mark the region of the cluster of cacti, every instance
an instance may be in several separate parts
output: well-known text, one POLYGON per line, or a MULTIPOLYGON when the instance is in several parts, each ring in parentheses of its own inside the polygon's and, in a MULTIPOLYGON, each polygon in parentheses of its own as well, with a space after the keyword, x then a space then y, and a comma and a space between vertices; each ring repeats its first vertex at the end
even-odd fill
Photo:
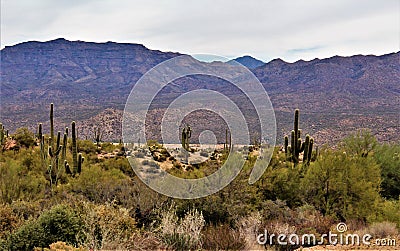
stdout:
POLYGON ((231 134, 232 133, 228 132, 228 129, 226 129, 225 132, 225 136, 224 151, 228 151, 229 152, 231 150, 232 146, 232 141, 231 134), (228 138, 228 133, 229 133, 229 137, 228 138))
POLYGON ((72 144, 73 166, 73 172, 72 172, 66 159, 67 153, 68 136, 69 130, 67 126, 62 138, 60 130, 57 133, 57 138, 55 143, 53 139, 54 133, 54 118, 53 114, 54 110, 53 102, 50 107, 50 136, 48 139, 48 148, 45 152, 45 137, 43 133, 42 123, 39 124, 37 138, 38 136, 40 147, 40 154, 42 161, 43 165, 47 168, 47 171, 50 177, 50 185, 56 185, 60 176, 62 172, 62 167, 59 163, 63 163, 63 168, 64 166, 66 174, 76 174, 81 172, 84 159, 81 154, 77 155, 77 139, 75 126, 75 122, 72 122, 72 144))
POLYGON ((183 128, 181 137, 181 141, 182 147, 188 151, 190 150, 189 141, 189 140, 191 137, 191 128, 188 124, 187 126, 183 128))
POLYGON ((289 139, 287 135, 285 136, 284 141, 284 147, 287 159, 293 162, 295 165, 299 163, 300 159, 299 156, 303 151, 303 164, 308 164, 311 160, 314 141, 311 137, 307 134, 304 142, 302 142, 301 135, 301 131, 299 128, 299 111, 297 108, 295 111, 294 126, 294 130, 291 131, 291 143, 289 146, 289 139))

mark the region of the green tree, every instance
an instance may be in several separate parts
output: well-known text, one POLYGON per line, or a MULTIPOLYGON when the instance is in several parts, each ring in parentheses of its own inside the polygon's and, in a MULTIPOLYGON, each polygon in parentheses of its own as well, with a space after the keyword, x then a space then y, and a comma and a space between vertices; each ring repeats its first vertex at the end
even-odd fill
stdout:
POLYGON ((360 130, 355 133, 350 135, 346 138, 345 138, 343 142, 343 146, 347 153, 350 154, 355 154, 362 157, 366 157, 370 153, 377 147, 378 143, 376 139, 371 133, 369 130, 360 130))
POLYGON ((365 158, 356 154, 352 155, 347 154, 343 149, 338 150, 324 150, 317 161, 311 164, 307 170, 302 181, 306 202, 312 205, 325 215, 337 216, 340 220, 353 219, 365 219, 374 212, 374 203, 379 199, 380 173, 379 166, 372 157, 365 158))
POLYGON ((398 199, 400 195, 400 145, 395 145, 385 144, 377 147, 375 151, 374 157, 378 164, 380 165, 381 169, 382 184, 381 185, 381 195, 388 199, 398 199))
POLYGON ((28 148, 32 146, 34 146, 35 141, 34 138, 34 134, 27 129, 29 128, 18 128, 15 133, 14 136, 14 138, 20 145, 25 147, 28 148))

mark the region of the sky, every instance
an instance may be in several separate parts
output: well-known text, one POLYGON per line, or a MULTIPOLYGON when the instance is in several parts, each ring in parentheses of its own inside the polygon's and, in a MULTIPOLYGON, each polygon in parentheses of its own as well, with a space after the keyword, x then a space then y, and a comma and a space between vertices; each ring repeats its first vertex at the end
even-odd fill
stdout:
POLYGON ((275 58, 280 58, 289 62, 331 57, 335 55, 346 56, 361 54, 370 54, 379 55, 400 51, 400 0, 245 0, 95 0, 1 0, 1 48, 28 41, 46 41, 58 38, 96 42, 105 42, 110 41, 142 44, 151 49, 179 52, 189 54, 212 54, 230 58, 249 55, 267 62, 275 58))

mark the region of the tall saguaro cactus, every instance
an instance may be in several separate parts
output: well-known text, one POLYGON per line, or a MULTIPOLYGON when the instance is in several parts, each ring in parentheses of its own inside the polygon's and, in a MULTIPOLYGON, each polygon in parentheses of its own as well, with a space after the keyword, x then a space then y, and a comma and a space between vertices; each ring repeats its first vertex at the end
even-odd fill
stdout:
POLYGON ((314 140, 307 134, 304 142, 302 142, 301 135, 301 131, 299 128, 299 109, 296 109, 294 116, 294 128, 291 132, 291 144, 289 147, 289 141, 288 136, 285 136, 284 141, 284 146, 287 159, 292 161, 295 165, 299 163, 300 159, 300 153, 304 152, 303 155, 303 164, 308 164, 311 160, 312 151, 314 140))
POLYGON ((64 161, 66 160, 66 153, 67 147, 68 137, 67 139, 68 135, 67 133, 68 131, 68 127, 66 127, 66 130, 63 136, 63 147, 62 151, 61 160, 64 161))
POLYGON ((78 170, 78 161, 77 152, 77 148, 76 131, 75 122, 74 120, 71 124, 71 128, 72 130, 71 134, 72 140, 72 149, 73 167, 74 172, 75 174, 78 170))
MULTIPOLYGON (((64 162, 64 166, 67 173, 73 175, 80 174, 82 170, 82 163, 84 162, 84 158, 80 152, 78 155, 77 142, 77 135, 76 124, 74 120, 71 124, 71 128, 72 148, 72 155, 73 167, 72 172, 67 161, 65 159, 64 162)), ((65 131, 64 135, 65 141, 68 134, 68 128, 66 128, 66 133, 65 131)))
POLYGON ((51 147, 52 145, 53 147, 54 131, 54 105, 52 102, 50 105, 50 142, 49 142, 51 147))
POLYGON ((224 150, 230 152, 230 151, 232 147, 232 138, 231 134, 226 127, 225 133, 225 137, 224 150))

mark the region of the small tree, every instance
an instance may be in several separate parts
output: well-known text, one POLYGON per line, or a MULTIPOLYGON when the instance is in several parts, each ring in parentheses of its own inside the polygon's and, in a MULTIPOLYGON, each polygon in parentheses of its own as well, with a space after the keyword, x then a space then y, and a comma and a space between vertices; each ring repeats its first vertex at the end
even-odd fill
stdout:
POLYGON ((28 148, 32 146, 34 146, 35 141, 34 136, 34 134, 27 129, 29 128, 18 128, 15 133, 14 136, 14 138, 20 145, 25 147, 28 148))

